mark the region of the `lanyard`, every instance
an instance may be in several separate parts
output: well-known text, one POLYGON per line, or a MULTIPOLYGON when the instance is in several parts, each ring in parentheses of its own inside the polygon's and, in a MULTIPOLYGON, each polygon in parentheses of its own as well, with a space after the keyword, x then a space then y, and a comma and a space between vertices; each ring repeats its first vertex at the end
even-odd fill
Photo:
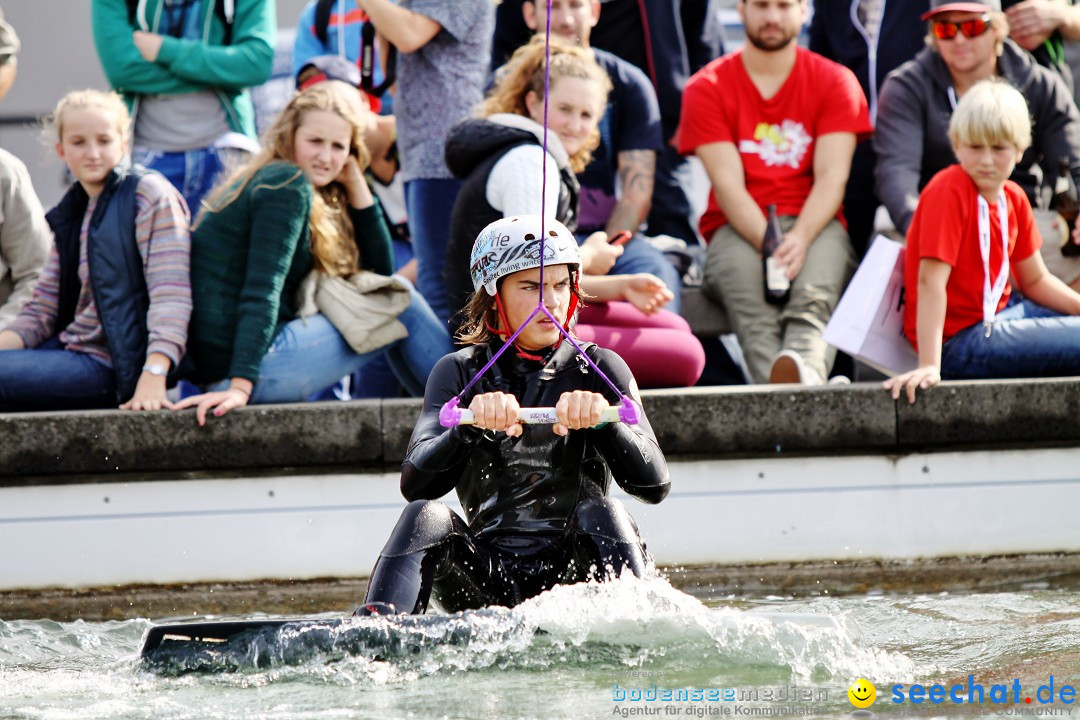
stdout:
POLYGON ((990 213, 987 201, 979 194, 978 199, 978 226, 980 249, 984 271, 983 296, 983 317, 986 330, 986 337, 990 336, 998 305, 1005 289, 1009 273, 1008 241, 1009 243, 1007 206, 1003 191, 998 193, 997 209, 1002 245, 1002 263, 997 277, 991 284, 990 273, 990 213))

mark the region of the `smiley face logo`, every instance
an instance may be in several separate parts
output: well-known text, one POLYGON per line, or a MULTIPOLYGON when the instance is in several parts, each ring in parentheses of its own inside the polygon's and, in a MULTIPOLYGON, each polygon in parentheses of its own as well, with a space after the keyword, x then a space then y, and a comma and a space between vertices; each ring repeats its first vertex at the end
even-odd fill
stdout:
POLYGON ((848 697, 853 706, 857 708, 866 708, 873 704, 876 698, 876 689, 873 684, 861 677, 851 685, 848 690, 848 697))

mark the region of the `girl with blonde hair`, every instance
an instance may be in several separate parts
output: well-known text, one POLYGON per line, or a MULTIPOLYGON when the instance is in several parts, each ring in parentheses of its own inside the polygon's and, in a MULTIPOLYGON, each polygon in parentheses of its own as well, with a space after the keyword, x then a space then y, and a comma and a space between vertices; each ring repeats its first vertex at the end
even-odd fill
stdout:
POLYGON ((332 277, 348 277, 364 270, 388 277, 393 272, 390 234, 363 174, 368 158, 363 142, 364 112, 356 90, 337 82, 323 82, 296 95, 268 131, 263 150, 216 191, 193 228, 192 283, 195 299, 191 330, 191 350, 195 364, 195 379, 207 391, 178 403, 177 408, 196 407, 200 425, 211 408, 216 416, 250 403, 302 401, 385 352, 401 384, 413 394, 421 394, 430 368, 450 347, 449 337, 421 296, 409 285, 409 305, 396 317, 408 334, 373 351, 357 352, 322 313, 299 319, 297 293, 312 268, 332 277))
POLYGON ((58 104, 49 123, 56 151, 76 180, 57 206, 45 216, 56 238, 34 292, 13 322, 0 335, 0 410, 54 410, 117 407, 133 410, 154 410, 169 406, 165 382, 184 355, 191 304, 189 277, 189 217, 184 200, 163 176, 140 167, 125 169, 131 121, 125 105, 117 94, 84 89, 67 94, 58 104))

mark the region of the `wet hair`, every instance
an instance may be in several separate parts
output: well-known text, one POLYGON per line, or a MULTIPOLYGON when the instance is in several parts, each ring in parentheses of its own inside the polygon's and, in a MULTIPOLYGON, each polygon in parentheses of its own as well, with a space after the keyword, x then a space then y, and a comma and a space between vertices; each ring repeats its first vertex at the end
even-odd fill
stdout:
MULTIPOLYGON (((499 113, 509 113, 531 117, 526 104, 526 96, 531 91, 540 99, 544 99, 545 69, 545 38, 538 35, 516 51, 508 62, 497 74, 495 85, 478 109, 479 116, 485 117, 499 113)), ((550 78, 551 86, 564 77, 572 77, 595 82, 601 91, 600 106, 597 110, 598 120, 604 111, 608 94, 612 88, 610 79, 604 69, 598 65, 590 51, 568 44, 560 38, 552 37, 550 41, 550 78)), ((591 152, 600 144, 599 130, 595 128, 581 149, 569 159, 575 173, 581 173, 591 160, 591 152)))
MULTIPOLYGON (((490 296, 482 286, 472 293, 465 307, 461 312, 462 320, 461 328, 455 336, 456 341, 463 345, 484 344, 503 337, 489 329, 498 327, 499 319, 496 304, 496 296, 490 296)), ((580 289, 579 284, 580 269, 575 265, 567 265, 571 278, 571 294, 578 299, 577 308, 581 308, 588 297, 580 289)), ((501 291, 503 281, 517 273, 512 273, 498 280, 498 290, 501 291)))
POLYGON ((952 116, 949 126, 949 138, 954 143, 966 143, 992 145, 1011 144, 1023 153, 1032 143, 1032 123, 1025 97, 1004 79, 992 78, 977 83, 962 96, 952 116))
MULTIPOLYGON (((303 124, 305 113, 313 111, 331 112, 345 120, 352 129, 350 152, 357 157, 361 169, 366 169, 370 158, 363 139, 365 107, 357 89, 337 81, 325 81, 312 86, 296 94, 277 117, 262 139, 262 148, 251 160, 218 185, 204 205, 194 227, 198 227, 206 213, 218 212, 236 199, 258 171, 273 162, 294 162, 294 144, 296 132, 303 124)), ((347 276, 356 272, 359 266, 359 258, 354 236, 354 229, 347 210, 348 200, 345 188, 335 181, 322 188, 316 188, 309 217, 312 250, 316 268, 330 275, 347 276)))
POLYGON ((58 103, 51 114, 43 120, 44 138, 50 144, 62 141, 65 117, 68 111, 88 109, 97 109, 114 115, 118 132, 123 139, 128 139, 131 128, 131 117, 126 105, 117 93, 110 91, 106 92, 94 89, 87 89, 68 92, 58 103))

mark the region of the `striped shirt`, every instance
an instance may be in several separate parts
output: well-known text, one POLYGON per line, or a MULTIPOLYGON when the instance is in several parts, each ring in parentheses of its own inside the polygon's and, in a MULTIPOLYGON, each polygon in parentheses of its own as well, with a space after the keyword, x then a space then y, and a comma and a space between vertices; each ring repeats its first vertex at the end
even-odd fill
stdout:
MULTIPOLYGON (((185 202, 165 178, 155 173, 149 173, 140 180, 136 190, 136 217, 135 238, 143 264, 149 298, 147 354, 160 353, 170 358, 174 367, 184 354, 191 311, 189 214, 185 202)), ((111 368, 112 361, 91 288, 87 257, 88 227, 99 196, 90 197, 81 226, 78 275, 81 285, 73 321, 58 336, 68 350, 88 354, 111 368)), ((35 348, 54 334, 59 301, 60 268, 58 252, 54 243, 31 299, 8 329, 18 334, 28 348, 35 348)))

